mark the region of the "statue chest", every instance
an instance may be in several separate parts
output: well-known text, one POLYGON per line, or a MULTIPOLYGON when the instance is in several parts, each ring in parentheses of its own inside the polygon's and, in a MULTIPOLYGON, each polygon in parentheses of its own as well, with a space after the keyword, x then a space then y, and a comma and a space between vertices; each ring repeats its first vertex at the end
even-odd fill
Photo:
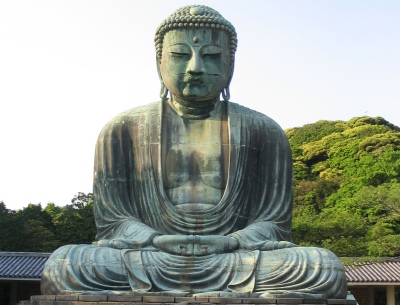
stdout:
POLYGON ((228 130, 226 121, 219 119, 211 118, 203 120, 188 120, 175 115, 165 116, 163 121, 162 144, 161 150, 162 154, 162 169, 164 189, 173 204, 182 206, 188 203, 192 209, 194 204, 196 205, 200 204, 213 206, 219 202, 225 189, 227 178, 229 155, 229 149, 228 130))

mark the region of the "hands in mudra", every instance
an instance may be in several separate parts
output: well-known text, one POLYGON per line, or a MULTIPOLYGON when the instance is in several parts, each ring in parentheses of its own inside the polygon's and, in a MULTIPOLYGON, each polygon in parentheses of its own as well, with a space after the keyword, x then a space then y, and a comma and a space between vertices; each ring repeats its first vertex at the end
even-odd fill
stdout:
MULTIPOLYGON (((156 236, 153 240, 153 245, 160 250, 166 252, 173 254, 187 256, 201 256, 218 253, 227 253, 239 249, 239 242, 234 238, 229 236, 209 235, 204 236, 194 235, 163 235, 161 236, 156 236)), ((298 245, 285 241, 266 241, 264 245, 258 250, 267 251, 275 250, 295 247, 298 245)))
MULTIPOLYGON (((176 255, 189 256, 202 256, 220 253, 228 253, 238 249, 239 245, 238 241, 234 238, 229 236, 209 235, 204 236, 194 235, 162 235, 154 237, 152 243, 154 247, 161 251, 176 255)), ((125 240, 101 240, 95 243, 97 246, 114 248, 119 249, 139 249, 132 244, 132 242, 125 240)), ((266 241, 264 245, 258 250, 268 251, 286 248, 296 247, 296 245, 290 242, 284 241, 266 241)))
POLYGON ((162 235, 154 237, 153 242, 153 246, 162 251, 173 254, 185 256, 201 256, 219 253, 226 253, 234 251, 238 248, 238 242, 235 238, 227 236, 211 235, 202 236, 196 235, 162 235))

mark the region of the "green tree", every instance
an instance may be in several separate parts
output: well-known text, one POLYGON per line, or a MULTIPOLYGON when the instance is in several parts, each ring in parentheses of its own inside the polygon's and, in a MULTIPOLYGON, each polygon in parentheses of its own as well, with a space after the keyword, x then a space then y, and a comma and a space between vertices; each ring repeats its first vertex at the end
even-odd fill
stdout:
POLYGON ((53 203, 49 203, 44 210, 40 204, 30 204, 26 207, 20 210, 15 211, 7 209, 4 202, 0 202, 0 225, 2 229, 2 233, 0 236, 0 251, 25 251, 50 252, 63 245, 67 244, 90 243, 94 240, 96 232, 93 213, 93 194, 78 193, 72 200, 72 204, 62 207, 55 206, 53 203))
POLYGON ((21 210, 15 211, 6 209, 4 203, 0 210, 2 211, 1 222, 2 231, 0 245, 2 251, 36 251, 45 252, 52 251, 59 244, 54 234, 54 228, 52 224, 51 218, 47 213, 43 211, 40 204, 30 204, 21 210))
POLYGON ((53 221, 56 228, 56 235, 57 235, 61 245, 70 244, 88 244, 94 241, 96 233, 93 211, 93 194, 90 193, 86 194, 79 192, 72 200, 72 204, 66 206, 58 209, 53 206, 49 206, 49 213, 53 213, 53 221))
POLYGON ((349 202, 349 211, 362 217, 367 221, 370 228, 368 232, 366 242, 368 251, 368 255, 374 256, 380 256, 384 255, 393 256, 400 256, 400 183, 385 183, 376 187, 372 186, 368 186, 364 187, 353 196, 349 202))
POLYGON ((293 128, 286 131, 293 151, 294 169, 294 196, 293 235, 296 242, 303 245, 313 245, 327 248, 341 255, 383 255, 390 256, 399 255, 399 231, 398 208, 395 203, 400 202, 396 194, 400 194, 400 128, 379 117, 359 117, 346 122, 338 121, 321 121, 298 128, 293 128))
POLYGON ((363 256, 366 252, 365 237, 367 230, 366 224, 362 217, 345 212, 339 212, 332 213, 328 210, 324 210, 324 212, 318 215, 310 215, 304 214, 300 216, 294 217, 292 231, 294 243, 305 246, 316 246, 328 249, 340 256, 363 256))

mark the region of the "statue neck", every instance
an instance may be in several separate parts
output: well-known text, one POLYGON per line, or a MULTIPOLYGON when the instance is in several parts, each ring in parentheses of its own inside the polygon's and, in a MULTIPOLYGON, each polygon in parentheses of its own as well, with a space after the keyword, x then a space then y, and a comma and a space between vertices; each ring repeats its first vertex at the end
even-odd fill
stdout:
POLYGON ((185 118, 192 119, 203 119, 207 118, 211 116, 213 111, 217 108, 216 105, 218 104, 219 100, 218 96, 212 99, 203 101, 191 101, 172 95, 168 102, 171 107, 175 110, 177 114, 185 118))

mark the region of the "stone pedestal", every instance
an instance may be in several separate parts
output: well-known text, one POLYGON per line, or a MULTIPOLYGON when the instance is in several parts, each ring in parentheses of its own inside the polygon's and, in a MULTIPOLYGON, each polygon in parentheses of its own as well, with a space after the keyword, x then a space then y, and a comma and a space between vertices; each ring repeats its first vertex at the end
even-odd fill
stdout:
POLYGON ((21 301, 18 305, 178 305, 210 305, 219 304, 252 304, 263 305, 278 304, 283 305, 314 304, 319 305, 323 304, 328 305, 355 305, 358 303, 354 300, 338 299, 314 299, 292 298, 229 298, 207 297, 199 297, 195 298, 191 297, 150 296, 129 296, 95 295, 41 295, 37 296, 32 296, 30 301, 21 301))

